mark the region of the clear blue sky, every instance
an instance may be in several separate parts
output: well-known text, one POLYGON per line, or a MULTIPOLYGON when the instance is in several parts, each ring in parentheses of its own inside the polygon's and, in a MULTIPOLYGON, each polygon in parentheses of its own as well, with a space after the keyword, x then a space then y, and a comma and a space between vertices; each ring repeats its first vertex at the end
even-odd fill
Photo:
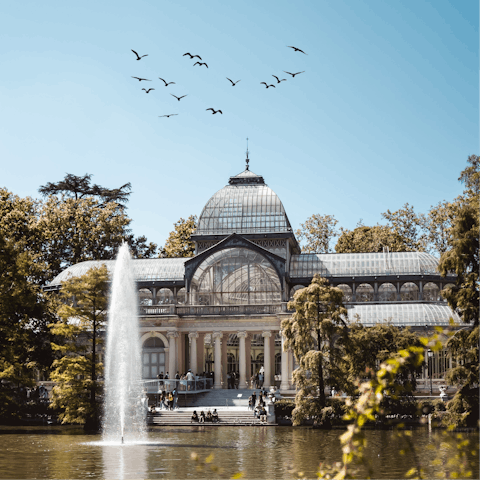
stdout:
POLYGON ((422 213, 441 200, 451 200, 463 190, 457 179, 470 154, 479 154, 479 8, 477 0, 420 0, 214 1, 24 1, 2 3, 0 22, 0 107, 0 185, 21 196, 38 196, 38 186, 62 179, 66 173, 93 174, 93 181, 110 189, 131 181, 133 188, 128 210, 136 234, 162 245, 178 218, 200 213, 208 199, 244 168, 246 137, 250 139, 251 170, 264 176, 268 185, 280 196, 294 229, 313 213, 333 214, 344 228, 354 228, 360 218, 369 226, 381 221, 381 212, 398 209, 407 201, 422 213), (195 66, 183 53, 199 54, 210 68, 195 66), (288 80, 268 90, 259 82, 275 82, 272 74, 288 80), (148 56, 137 62, 131 49, 148 56), (140 83, 130 76, 146 77, 154 81, 140 83), (304 72, 293 79, 282 71, 304 72), (158 77, 177 83, 166 88, 158 77), (293 51, 288 44, 302 48, 308 55, 293 51), (179 102, 168 94, 189 95, 179 102), (223 115, 204 111, 208 108, 222 109, 223 115), (241 81, 233 88, 225 77, 241 81), (157 118, 170 113, 180 114, 170 118, 157 118), (147 95, 141 87, 156 88, 147 95))

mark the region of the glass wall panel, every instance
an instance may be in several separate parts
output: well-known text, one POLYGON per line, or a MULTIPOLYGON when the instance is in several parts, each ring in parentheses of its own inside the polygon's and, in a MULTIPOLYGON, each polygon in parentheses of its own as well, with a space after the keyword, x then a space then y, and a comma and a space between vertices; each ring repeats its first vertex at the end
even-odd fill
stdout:
POLYGON ((244 248, 231 248, 216 252, 209 257, 199 265, 192 279, 191 288, 193 304, 207 305, 258 304, 281 303, 281 286, 277 273, 267 259, 257 252, 244 248))
POLYGON ((304 288, 306 287, 303 285, 295 285, 290 291, 290 300, 294 300, 293 299, 295 292, 304 288))

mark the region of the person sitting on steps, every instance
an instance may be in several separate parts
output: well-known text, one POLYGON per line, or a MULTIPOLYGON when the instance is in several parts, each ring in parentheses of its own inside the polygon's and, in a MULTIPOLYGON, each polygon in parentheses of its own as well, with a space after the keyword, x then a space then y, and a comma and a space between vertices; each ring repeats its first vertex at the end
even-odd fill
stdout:
POLYGON ((211 414, 210 410, 208 410, 206 416, 206 421, 211 422, 212 422, 212 412, 211 414))
POLYGON ((199 423, 205 423, 205 415, 204 411, 201 411, 200 416, 199 423))
POLYGON ((217 410, 215 408, 212 414, 212 422, 217 423, 218 423, 219 419, 217 410))
POLYGON ((193 411, 192 417, 191 418, 191 422, 199 422, 199 417, 196 411, 193 411))

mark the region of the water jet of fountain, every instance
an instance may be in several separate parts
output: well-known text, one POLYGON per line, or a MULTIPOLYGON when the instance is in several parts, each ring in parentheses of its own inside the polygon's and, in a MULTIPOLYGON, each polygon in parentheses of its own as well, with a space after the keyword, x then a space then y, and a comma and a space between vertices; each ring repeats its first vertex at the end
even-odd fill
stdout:
POLYGON ((106 347, 105 356, 105 392, 103 426, 103 440, 110 440, 121 439, 122 444, 126 441, 138 441, 144 439, 146 432, 145 422, 146 418, 142 397, 144 397, 141 373, 141 351, 139 331, 136 288, 128 245, 124 243, 119 250, 115 264, 112 282, 108 315, 106 347))

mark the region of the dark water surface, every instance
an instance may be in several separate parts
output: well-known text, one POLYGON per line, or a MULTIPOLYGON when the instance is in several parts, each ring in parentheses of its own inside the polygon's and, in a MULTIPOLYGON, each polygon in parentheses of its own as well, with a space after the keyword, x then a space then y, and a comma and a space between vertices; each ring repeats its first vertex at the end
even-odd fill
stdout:
MULTIPOLYGON (((323 431, 304 428, 278 427, 194 427, 167 427, 150 432, 145 444, 103 444, 100 435, 85 435, 82 430, 66 427, 38 427, 28 428, 0 427, 0 478, 25 479, 31 478, 66 479, 110 479, 219 478, 209 470, 197 471, 195 462, 190 459, 191 453, 196 452, 203 459, 211 453, 214 457, 213 463, 224 470, 223 478, 229 478, 236 472, 242 471, 245 479, 292 479, 291 469, 304 472, 307 478, 316 478, 316 472, 320 462, 330 463, 341 460, 340 430, 323 431)), ((399 455, 399 451, 404 447, 391 431, 367 430, 368 455, 372 462, 374 470, 373 478, 392 479, 403 478, 413 464, 412 454, 399 455)), ((412 431, 412 436, 420 463, 430 479, 441 471, 434 463, 435 458, 443 455, 447 459, 449 452, 446 445, 440 446, 437 431, 430 432, 425 428, 412 431)), ((462 434, 469 439, 475 452, 469 459, 474 478, 479 478, 478 433, 462 434)))

